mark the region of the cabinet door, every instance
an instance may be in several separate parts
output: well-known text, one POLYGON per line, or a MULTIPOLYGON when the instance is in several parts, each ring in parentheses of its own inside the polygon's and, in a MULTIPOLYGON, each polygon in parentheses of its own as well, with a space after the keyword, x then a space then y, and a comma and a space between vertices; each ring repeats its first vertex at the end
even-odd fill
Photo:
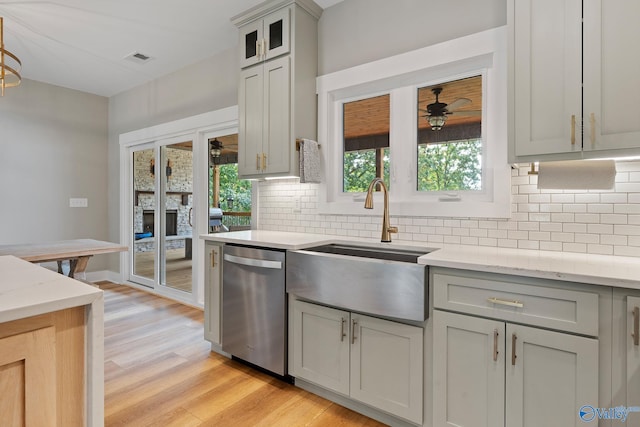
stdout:
POLYGON ((585 150, 598 150, 636 148, 640 147, 640 107, 636 101, 640 98, 640 81, 637 70, 640 66, 640 51, 637 47, 637 42, 640 38, 640 27, 637 22, 640 11, 640 1, 613 1, 591 0, 584 2, 584 78, 585 150))
POLYGON ((640 401, 640 343, 636 344, 635 339, 635 335, 639 333, 640 325, 640 317, 640 297, 633 297, 629 296, 627 299, 627 332, 626 336, 627 350, 626 362, 627 368, 627 375, 626 382, 627 386, 626 401, 626 406, 637 406, 640 401))
POLYGON ((264 105, 263 100, 264 93, 263 84, 263 66, 256 66, 241 71, 239 85, 239 133, 238 156, 238 173, 240 177, 249 177, 261 174, 262 164, 263 112, 264 105))
POLYGON ((0 417, 3 426, 35 426, 56 425, 56 404, 57 406, 55 328, 51 326, 15 335, 0 339, 0 390, 2 394, 0 401, 0 417))
POLYGON ((372 406, 418 424, 422 424, 423 410, 423 328, 398 323, 356 314, 351 314, 351 397, 372 406))
POLYGON ((258 20, 245 25, 239 29, 240 37, 240 66, 243 68, 256 64, 263 60, 261 53, 262 46, 264 38, 263 31, 263 20, 258 20))
POLYGON ((349 395, 349 313, 347 312, 300 301, 293 301, 293 327, 291 343, 293 350, 293 370, 290 374, 295 377, 304 379, 329 389, 345 395, 349 395))
POLYGON ((505 326, 504 322, 478 318, 434 310, 433 317, 433 426, 486 427, 495 427, 504 426, 504 379, 505 341, 504 336, 505 326))
POLYGON ((222 245, 207 242, 206 247, 205 288, 205 323, 204 327, 205 339, 217 345, 221 345, 221 288, 222 266, 221 260, 222 258, 222 245))
POLYGON ((271 59, 283 54, 289 53, 290 47, 290 8, 285 9, 275 12, 264 18, 264 51, 263 53, 265 61, 271 59))
POLYGON ((598 340, 572 335, 511 324, 507 324, 506 336, 507 348, 506 373, 506 425, 510 427, 569 426, 581 426, 589 419, 581 420, 579 413, 581 408, 586 404, 598 408, 598 340))
POLYGON ((581 152, 581 136, 580 127, 582 100, 581 95, 582 5, 582 0, 509 0, 514 35, 512 55, 514 78, 513 88, 515 101, 514 110, 515 156, 521 156, 574 152, 581 152))
POLYGON ((290 60, 287 56, 264 63, 264 106, 262 166, 263 173, 288 173, 290 168, 290 157, 294 142, 291 137, 290 84, 290 60))

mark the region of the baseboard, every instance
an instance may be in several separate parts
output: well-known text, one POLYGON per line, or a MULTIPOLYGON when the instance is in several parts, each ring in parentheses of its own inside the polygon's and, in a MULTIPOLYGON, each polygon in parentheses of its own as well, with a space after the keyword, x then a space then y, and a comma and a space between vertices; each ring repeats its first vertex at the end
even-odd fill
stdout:
POLYGON ((109 281, 118 284, 122 283, 122 278, 120 273, 112 271, 106 270, 102 270, 100 271, 86 272, 86 280, 92 282, 109 281))

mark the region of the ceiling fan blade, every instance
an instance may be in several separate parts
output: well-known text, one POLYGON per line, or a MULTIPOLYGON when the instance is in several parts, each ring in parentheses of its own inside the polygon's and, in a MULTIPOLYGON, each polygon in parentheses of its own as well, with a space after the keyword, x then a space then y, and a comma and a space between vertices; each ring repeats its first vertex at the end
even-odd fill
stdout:
POLYGON ((471 110, 469 111, 456 111, 448 113, 449 115, 462 116, 481 116, 482 114, 482 112, 478 110, 471 110))
POLYGON ((464 98, 460 98, 447 105, 446 109, 450 112, 454 112, 453 111, 471 103, 472 102, 470 99, 464 98))

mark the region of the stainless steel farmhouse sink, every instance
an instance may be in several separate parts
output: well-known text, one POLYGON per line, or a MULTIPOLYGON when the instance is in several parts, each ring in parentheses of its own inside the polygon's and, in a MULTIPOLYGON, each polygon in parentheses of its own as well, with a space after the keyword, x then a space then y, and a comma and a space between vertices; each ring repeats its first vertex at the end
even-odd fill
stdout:
POLYGON ((422 322, 428 317, 428 283, 427 266, 417 264, 417 258, 432 250, 404 249, 358 245, 330 244, 301 250, 289 251, 287 255, 286 272, 286 286, 287 292, 308 300, 354 311, 387 317, 422 322))

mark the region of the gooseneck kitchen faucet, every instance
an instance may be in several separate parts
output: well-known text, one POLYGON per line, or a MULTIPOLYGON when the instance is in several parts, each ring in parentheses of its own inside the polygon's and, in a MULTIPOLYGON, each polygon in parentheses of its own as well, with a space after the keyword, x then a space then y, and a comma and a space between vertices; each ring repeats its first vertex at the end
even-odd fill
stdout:
POLYGON ((364 206, 367 209, 373 209, 373 192, 376 185, 380 185, 384 194, 384 204, 382 228, 381 242, 391 242, 391 233, 397 233, 399 228, 390 226, 389 217, 389 204, 388 191, 386 186, 381 178, 377 177, 371 181, 368 188, 364 206))

